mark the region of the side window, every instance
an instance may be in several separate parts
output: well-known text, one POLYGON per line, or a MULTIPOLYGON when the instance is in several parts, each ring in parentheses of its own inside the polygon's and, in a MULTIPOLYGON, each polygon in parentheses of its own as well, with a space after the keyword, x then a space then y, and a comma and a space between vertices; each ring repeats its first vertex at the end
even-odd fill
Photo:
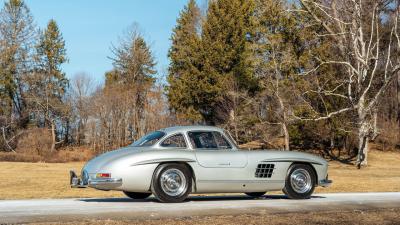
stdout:
POLYGON ((194 148, 201 149, 217 149, 217 144, 214 138, 214 136, 212 132, 204 131, 198 131, 194 132, 190 132, 188 133, 190 141, 194 148))
POLYGON ((229 143, 225 138, 220 132, 213 132, 214 135, 219 149, 231 149, 231 145, 229 143))
POLYGON ((182 134, 177 134, 175 135, 174 135, 165 139, 161 144, 162 147, 171 147, 182 148, 186 148, 186 145, 184 137, 182 134))

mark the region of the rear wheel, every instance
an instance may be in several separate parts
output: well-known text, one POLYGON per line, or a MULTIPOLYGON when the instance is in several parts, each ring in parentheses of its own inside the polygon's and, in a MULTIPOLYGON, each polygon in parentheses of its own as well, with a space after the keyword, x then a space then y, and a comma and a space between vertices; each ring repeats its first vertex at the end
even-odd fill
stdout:
POLYGON ((186 165, 180 164, 172 163, 170 164, 163 164, 157 167, 154 174, 152 182, 151 189, 155 197, 156 197, 162 202, 171 203, 175 203, 184 201, 191 192, 192 182, 192 177, 191 173, 189 169, 186 165))
POLYGON ((287 174, 285 185, 283 191, 289 198, 294 199, 309 199, 312 194, 315 188, 316 176, 313 170, 310 165, 300 164, 293 164, 289 169, 288 176, 287 174))
POLYGON ((150 193, 145 193, 135 192, 131 192, 123 191, 124 194, 130 198, 135 199, 143 199, 147 198, 152 194, 150 193))
POLYGON ((256 198, 263 196, 266 192, 247 192, 249 193, 244 193, 247 195, 251 197, 256 198))

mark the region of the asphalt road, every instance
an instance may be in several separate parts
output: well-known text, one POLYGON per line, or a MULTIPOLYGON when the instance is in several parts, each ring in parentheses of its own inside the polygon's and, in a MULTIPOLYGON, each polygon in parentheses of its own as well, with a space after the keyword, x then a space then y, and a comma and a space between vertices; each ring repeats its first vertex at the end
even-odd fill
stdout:
POLYGON ((258 199, 251 199, 243 195, 231 196, 213 196, 201 197, 197 196, 191 197, 184 203, 171 204, 159 203, 153 198, 139 201, 126 198, 99 198, 77 199, 52 199, 30 200, 0 200, 0 224, 9 223, 43 222, 64 221, 72 221, 80 219, 138 219, 189 216, 233 214, 258 213, 280 213, 310 211, 347 210, 358 210, 380 208, 400 208, 400 192, 392 193, 351 193, 329 194, 316 194, 311 199, 305 200, 290 200, 282 195, 267 195, 258 199))

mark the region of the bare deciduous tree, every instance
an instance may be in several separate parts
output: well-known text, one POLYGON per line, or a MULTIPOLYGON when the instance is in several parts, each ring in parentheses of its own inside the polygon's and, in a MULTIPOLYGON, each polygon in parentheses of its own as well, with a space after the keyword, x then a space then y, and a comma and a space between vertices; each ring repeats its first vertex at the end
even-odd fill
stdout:
POLYGON ((301 74, 308 75, 313 73, 325 66, 336 66, 343 69, 343 78, 336 88, 330 90, 319 87, 317 91, 321 96, 342 98, 347 102, 347 106, 328 112, 324 115, 314 118, 301 118, 305 120, 318 120, 327 119, 339 114, 354 111, 357 118, 358 147, 357 166, 367 165, 368 142, 375 137, 377 133, 375 120, 378 106, 384 93, 387 89, 389 84, 399 75, 400 65, 399 52, 400 54, 399 22, 400 2, 396 0, 380 1, 332 0, 326 1, 300 0, 303 7, 312 17, 314 21, 324 27, 325 32, 318 34, 331 37, 334 41, 338 53, 336 57, 328 60, 321 61, 313 68, 301 74), (389 32, 386 36, 385 30, 389 32))
POLYGON ((88 75, 84 73, 79 73, 74 76, 70 82, 70 90, 72 105, 73 110, 74 108, 74 114, 76 121, 76 135, 75 139, 78 145, 81 145, 82 139, 85 139, 85 133, 86 127, 90 114, 90 103, 91 97, 94 91, 94 80, 88 75))

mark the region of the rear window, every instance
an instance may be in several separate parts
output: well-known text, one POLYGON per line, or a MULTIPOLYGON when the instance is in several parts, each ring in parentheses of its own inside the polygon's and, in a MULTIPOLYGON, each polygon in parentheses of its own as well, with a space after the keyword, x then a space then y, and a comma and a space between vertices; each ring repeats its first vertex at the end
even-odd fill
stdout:
POLYGON ((150 133, 139 139, 132 144, 132 146, 137 147, 151 146, 158 142, 161 138, 165 136, 165 133, 161 131, 157 131, 150 133))

